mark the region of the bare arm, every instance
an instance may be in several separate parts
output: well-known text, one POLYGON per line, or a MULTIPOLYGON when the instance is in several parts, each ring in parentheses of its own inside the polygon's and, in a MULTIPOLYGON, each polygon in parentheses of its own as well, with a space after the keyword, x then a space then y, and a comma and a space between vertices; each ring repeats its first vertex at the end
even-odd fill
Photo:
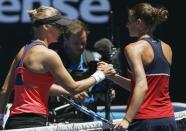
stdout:
POLYGON ((62 87, 60 85, 54 84, 50 87, 49 93, 50 91, 50 96, 64 95, 69 95, 70 93, 62 87))
POLYGON ((135 85, 133 95, 131 101, 131 102, 127 111, 125 117, 126 118, 131 122, 137 112, 139 108, 142 103, 144 98, 147 91, 148 90, 146 77, 145 72, 143 67, 142 58, 143 46, 140 44, 137 45, 130 45, 125 48, 125 54, 127 58, 129 64, 132 70, 134 77, 135 81, 135 85))
POLYGON ((146 93, 148 89, 147 86, 147 82, 145 72, 143 67, 142 56, 142 55, 144 48, 143 44, 133 43, 135 44, 129 44, 125 49, 125 55, 127 58, 129 64, 132 70, 134 79, 135 85, 133 93, 130 104, 127 111, 125 116, 122 121, 117 122, 117 121, 112 123, 115 128, 122 129, 122 128, 127 129, 129 125, 130 122, 132 121, 136 114, 142 103, 146 93))
POLYGON ((110 75, 109 73, 108 79, 112 80, 112 81, 120 86, 125 89, 129 91, 130 91, 131 81, 131 80, 119 75, 120 74, 116 74, 116 72, 112 64, 109 64, 105 62, 102 61, 98 63, 98 70, 103 70, 101 71, 106 70, 107 70, 108 66, 113 70, 110 70, 110 75))
POLYGON ((84 91, 85 92, 81 92, 75 95, 73 95, 69 92, 59 85, 55 84, 53 84, 50 88, 49 93, 50 91, 50 96, 56 96, 65 95, 70 96, 76 99, 77 100, 81 101, 85 99, 87 96, 88 98, 88 94, 84 91))
POLYGON ((132 89, 130 88, 131 84, 131 80, 119 75, 120 74, 116 74, 113 76, 108 78, 111 80, 115 83, 119 85, 121 87, 127 90, 128 91, 129 91, 132 89))
MULTIPOLYGON (((0 129, 2 129, 3 121, 5 110, 8 100, 9 96, 13 89, 14 85, 14 79, 16 66, 18 62, 18 60, 19 52, 18 54, 13 61, 7 75, 3 85, 0 91, 0 129)), ((24 51, 23 50, 23 48, 22 48, 20 52, 24 51)))
POLYGON ((4 113, 5 109, 8 99, 9 96, 13 89, 14 79, 15 73, 15 69, 17 64, 16 60, 14 60, 11 65, 11 66, 7 75, 4 83, 1 90, 0 95, 0 113, 4 113))
POLYGON ((49 52, 46 59, 45 57, 44 65, 47 71, 48 70, 52 74, 57 82, 58 83, 66 90, 72 94, 76 94, 83 91, 84 90, 90 87, 96 83, 96 81, 94 77, 90 77, 86 79, 79 81, 74 81, 73 79, 64 66, 61 60, 57 54, 53 51, 50 51, 50 54, 49 52))

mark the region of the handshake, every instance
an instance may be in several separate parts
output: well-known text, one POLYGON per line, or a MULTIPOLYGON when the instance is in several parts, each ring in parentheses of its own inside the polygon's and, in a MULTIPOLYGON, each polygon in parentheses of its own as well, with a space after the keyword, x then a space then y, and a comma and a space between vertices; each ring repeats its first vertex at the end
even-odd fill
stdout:
POLYGON ((95 78, 96 82, 97 83, 98 83, 105 79, 106 78, 108 78, 114 76, 116 74, 116 70, 114 69, 112 64, 109 64, 105 62, 100 61, 102 62, 98 62, 97 65, 97 70, 94 74, 90 75, 95 78))

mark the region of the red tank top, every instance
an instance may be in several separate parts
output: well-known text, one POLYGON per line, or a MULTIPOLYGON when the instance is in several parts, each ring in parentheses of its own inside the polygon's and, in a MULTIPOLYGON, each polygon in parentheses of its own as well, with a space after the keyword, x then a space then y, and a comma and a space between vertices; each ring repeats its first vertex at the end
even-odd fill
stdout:
MULTIPOLYGON (((145 119, 149 118, 149 119, 153 118, 157 118, 172 117, 174 116, 173 106, 172 105, 169 94, 169 87, 168 89, 169 83, 169 76, 165 74, 161 74, 157 75, 148 75, 146 76, 148 85, 148 90, 146 94, 142 104, 139 109, 134 119, 145 119)), ((127 106, 128 107, 130 103, 134 88, 135 84, 133 78, 132 81, 132 88, 131 93, 127 106)))
POLYGON ((25 113, 33 113, 37 114, 48 115, 48 101, 49 89, 50 87, 55 81, 50 73, 35 73, 31 71, 30 71, 23 66, 23 62, 24 58, 29 50, 31 48, 36 45, 40 44, 42 43, 32 43, 25 47, 25 50, 22 57, 22 58, 19 63, 19 64, 16 69, 15 78, 14 91, 14 100, 11 108, 10 109, 10 115, 25 113))

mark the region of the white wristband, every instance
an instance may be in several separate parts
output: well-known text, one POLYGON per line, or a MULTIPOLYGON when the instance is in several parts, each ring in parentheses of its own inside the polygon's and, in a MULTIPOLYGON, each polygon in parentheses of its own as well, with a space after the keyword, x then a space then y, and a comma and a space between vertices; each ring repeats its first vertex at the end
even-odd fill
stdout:
POLYGON ((3 124, 4 114, 0 114, 0 126, 4 125, 3 124))
POLYGON ((95 73, 91 75, 91 76, 95 78, 96 82, 96 84, 100 82, 105 79, 105 74, 101 71, 96 71, 95 73))

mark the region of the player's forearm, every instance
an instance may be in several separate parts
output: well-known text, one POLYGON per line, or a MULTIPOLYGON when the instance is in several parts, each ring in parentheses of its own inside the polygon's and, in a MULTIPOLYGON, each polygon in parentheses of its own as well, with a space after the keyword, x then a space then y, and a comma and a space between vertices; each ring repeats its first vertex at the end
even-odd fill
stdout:
POLYGON ((51 86, 49 91, 51 96, 62 95, 69 95, 70 93, 61 86, 56 84, 54 84, 51 86))
POLYGON ((137 86, 139 87, 136 86, 134 89, 134 92, 132 97, 131 102, 127 111, 125 117, 126 118, 130 121, 132 121, 140 107, 144 99, 145 95, 147 91, 147 85, 143 84, 145 85, 141 85, 141 87, 137 86))
POLYGON ((5 113, 4 110, 5 112, 5 108, 8 101, 9 93, 8 93, 1 91, 0 94, 0 112, 1 114, 5 113))
POLYGON ((89 77, 89 78, 78 81, 75 82, 73 86, 73 88, 69 88, 67 89, 70 93, 75 94, 79 93, 89 88, 105 79, 105 74, 101 71, 96 71, 96 72, 89 77))
POLYGON ((116 74, 113 76, 108 78, 111 80, 115 83, 122 87, 123 88, 129 91, 130 91, 131 84, 131 80, 119 75, 120 74, 116 74))

